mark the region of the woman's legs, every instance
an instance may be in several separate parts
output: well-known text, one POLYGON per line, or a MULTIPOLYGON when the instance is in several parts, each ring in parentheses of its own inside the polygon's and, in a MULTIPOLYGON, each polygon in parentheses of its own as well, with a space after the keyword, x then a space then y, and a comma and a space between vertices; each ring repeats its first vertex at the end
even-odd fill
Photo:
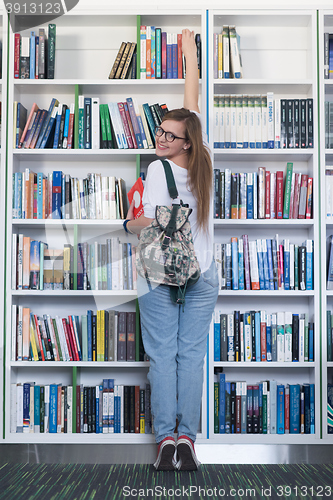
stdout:
POLYGON ((170 288, 163 285, 148 289, 146 281, 139 276, 137 284, 139 303, 143 344, 150 361, 150 367, 148 377, 151 387, 151 405, 156 443, 161 442, 166 436, 173 436, 176 423, 177 401, 177 363, 176 359, 177 353, 177 342, 179 311, 179 306, 170 301, 170 288))
POLYGON ((209 270, 202 274, 197 283, 187 289, 184 312, 181 306, 175 304, 171 301, 169 286, 160 286, 149 288, 145 279, 138 277, 138 291, 142 332, 143 341, 145 350, 150 359, 150 368, 148 377, 151 385, 151 404, 156 442, 162 441, 165 437, 173 435, 178 416, 178 435, 186 435, 195 441, 199 423, 203 381, 203 363, 207 345, 207 336, 218 293, 218 278, 214 261, 209 270))

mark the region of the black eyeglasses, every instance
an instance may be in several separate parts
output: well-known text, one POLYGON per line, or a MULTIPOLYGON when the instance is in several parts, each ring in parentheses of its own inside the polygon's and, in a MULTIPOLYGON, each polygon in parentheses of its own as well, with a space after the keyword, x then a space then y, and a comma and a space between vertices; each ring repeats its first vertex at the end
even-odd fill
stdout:
POLYGON ((172 142, 176 139, 179 139, 186 140, 186 138, 178 137, 173 134, 173 133, 165 131, 164 129, 160 127, 156 127, 155 130, 155 135, 158 137, 162 137, 164 133, 165 134, 165 138, 167 142, 171 143, 172 142))

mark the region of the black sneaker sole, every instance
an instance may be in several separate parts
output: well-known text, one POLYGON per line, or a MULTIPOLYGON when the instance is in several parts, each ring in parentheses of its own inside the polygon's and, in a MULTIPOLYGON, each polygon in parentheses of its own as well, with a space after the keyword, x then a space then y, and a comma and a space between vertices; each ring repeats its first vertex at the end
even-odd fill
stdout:
POLYGON ((175 471, 175 464, 173 460, 173 459, 175 452, 175 446, 171 444, 166 444, 163 448, 161 452, 161 459, 159 464, 156 468, 157 471, 175 471))
POLYGON ((193 457, 191 449, 189 445, 184 443, 180 443, 182 444, 177 445, 178 463, 180 463, 179 468, 178 470, 183 471, 194 471, 198 470, 198 466, 193 457))

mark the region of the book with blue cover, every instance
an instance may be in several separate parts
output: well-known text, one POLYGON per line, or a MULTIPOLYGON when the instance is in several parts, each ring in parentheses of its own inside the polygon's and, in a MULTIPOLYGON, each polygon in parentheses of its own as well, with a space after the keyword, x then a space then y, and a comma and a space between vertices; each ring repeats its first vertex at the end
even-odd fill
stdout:
POLYGON ((58 386, 55 384, 50 384, 50 404, 49 425, 49 433, 57 433, 57 412, 58 386))
POLYGON ((219 311, 215 310, 214 315, 214 361, 220 361, 221 347, 221 338, 220 319, 220 315, 219 311))
POLYGON ((285 390, 284 385, 280 384, 278 385, 277 386, 277 430, 276 428, 277 434, 284 434, 285 432, 285 390))
POLYGON ((62 171, 53 171, 52 178, 52 219, 61 219, 62 217, 61 211, 62 197, 62 192, 61 194, 62 188, 62 171))
POLYGON ((289 388, 290 392, 290 434, 299 434, 300 432, 300 384, 290 384, 289 388))
POLYGON ((219 433, 223 435, 226 431, 225 426, 225 395, 226 387, 225 374, 220 372, 219 377, 219 433))

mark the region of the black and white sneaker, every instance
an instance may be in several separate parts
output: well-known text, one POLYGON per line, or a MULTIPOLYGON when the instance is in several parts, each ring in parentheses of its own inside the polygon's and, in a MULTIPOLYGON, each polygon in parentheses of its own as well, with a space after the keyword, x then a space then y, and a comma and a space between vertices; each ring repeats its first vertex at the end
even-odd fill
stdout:
POLYGON ((156 461, 153 466, 159 471, 175 470, 176 466, 176 462, 175 457, 176 447, 175 440, 172 436, 168 436, 159 443, 157 457, 156 461))
POLYGON ((198 469, 200 462, 197 458, 196 455, 193 442, 187 435, 183 435, 178 438, 177 443, 177 460, 176 469, 183 471, 193 471, 198 469))

